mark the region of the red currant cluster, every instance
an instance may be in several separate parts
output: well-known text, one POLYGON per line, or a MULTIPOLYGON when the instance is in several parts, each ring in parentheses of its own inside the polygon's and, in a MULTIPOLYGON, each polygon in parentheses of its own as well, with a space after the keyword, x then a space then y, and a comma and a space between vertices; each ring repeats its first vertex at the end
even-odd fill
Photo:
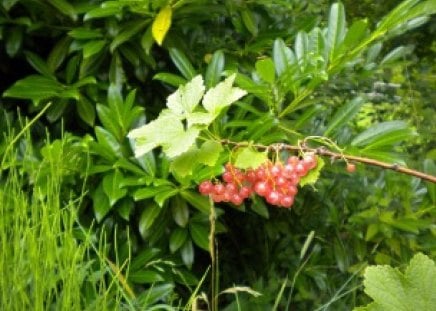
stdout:
POLYGON ((199 186, 200 193, 204 195, 210 195, 214 202, 230 202, 236 205, 240 205, 243 201, 254 193, 264 198, 270 204, 288 208, 292 206, 294 198, 298 191, 297 186, 301 177, 305 176, 309 171, 317 166, 316 154, 307 154, 301 159, 296 156, 289 157, 285 163, 279 162, 275 164, 269 161, 253 170, 251 169, 244 171, 234 167, 230 162, 225 165, 225 171, 222 175, 222 180, 214 183, 208 180, 202 182, 199 186))

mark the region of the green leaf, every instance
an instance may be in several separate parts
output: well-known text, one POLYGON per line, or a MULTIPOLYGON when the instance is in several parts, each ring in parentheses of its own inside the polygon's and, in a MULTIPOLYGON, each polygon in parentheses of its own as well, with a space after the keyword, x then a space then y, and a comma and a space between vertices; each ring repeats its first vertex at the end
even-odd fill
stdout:
POLYGON ((107 174, 103 177, 103 189, 107 196, 108 196, 110 205, 112 207, 116 202, 127 194, 127 190, 120 187, 120 184, 123 178, 123 174, 119 170, 115 170, 113 173, 107 174))
POLYGON ((140 217, 138 226, 140 234, 144 239, 147 235, 147 233, 154 223, 156 219, 162 210, 157 204, 153 202, 154 203, 149 203, 144 209, 140 217))
POLYGON ((151 24, 147 29, 142 36, 141 41, 141 45, 146 54, 149 55, 154 42, 153 36, 152 33, 152 29, 151 24))
POLYGON ((174 174, 175 173, 181 177, 184 177, 192 174, 193 170, 198 163, 197 162, 198 149, 195 145, 190 148, 190 149, 179 156, 173 159, 171 163, 171 170, 174 174))
POLYGON ((410 129, 406 123, 402 121, 388 121, 386 122, 379 123, 371 127, 353 139, 350 145, 359 147, 366 146, 366 148, 375 148, 379 146, 384 146, 402 141, 403 140, 411 138, 414 134, 414 131, 410 129))
POLYGON ((295 41, 295 53, 296 57, 300 64, 301 65, 305 63, 305 59, 307 58, 308 46, 308 37, 307 33, 303 31, 299 31, 297 34, 295 41))
POLYGON ((219 82, 223 69, 224 69, 225 61, 224 53, 220 50, 219 50, 214 53, 208 66, 206 72, 205 78, 205 82, 207 89, 209 89, 213 87, 219 82))
POLYGON ((192 265, 194 261, 194 250, 192 242, 189 238, 182 247, 180 251, 183 263, 188 267, 190 268, 192 265))
POLYGON ((118 157, 122 157, 121 147, 119 143, 115 137, 109 132, 105 129, 99 126, 95 126, 95 132, 98 142, 101 144, 113 154, 113 156, 118 157))
POLYGON ((264 81, 268 83, 273 84, 275 80, 275 68, 274 63, 271 58, 267 58, 259 60, 258 60, 255 64, 256 71, 260 78, 264 81))
MULTIPOLYGON (((153 286, 148 289, 144 291, 143 290, 139 296, 138 294, 138 300, 139 304, 142 308, 151 310, 151 305, 153 305, 159 301, 165 301, 166 297, 171 295, 174 291, 174 285, 172 284, 168 284, 156 285, 154 284, 153 286)), ((160 307, 159 305, 155 305, 155 307, 160 307)), ((162 309, 164 310, 163 306, 162 309)))
POLYGON ((122 5, 118 6, 113 6, 99 7, 91 10, 84 15, 84 21, 97 18, 102 18, 110 16, 114 16, 121 13, 122 9, 123 9, 122 5))
POLYGON ((209 230, 208 226, 204 225, 193 222, 189 224, 189 228, 190 234, 195 244, 201 248, 207 251, 209 250, 209 230))
MULTIPOLYGON (((50 78, 42 76, 36 75, 32 75, 18 81, 4 92, 3 96, 10 97, 25 99, 30 99, 38 103, 39 102, 44 99, 47 99, 55 97, 62 97, 62 92, 64 91, 64 87, 58 82, 50 78)), ((67 97, 72 97, 77 99, 75 95, 71 94, 73 95, 67 97)))
POLYGON ((132 130, 128 135, 128 137, 135 140, 135 156, 140 157, 158 146, 162 146, 164 151, 168 157, 172 158, 176 157, 189 150, 194 143, 200 133, 199 129, 192 127, 185 130, 183 125, 178 116, 175 115, 168 110, 164 110, 157 119, 137 129, 132 130))
POLYGON ((95 121, 95 109, 91 102, 87 100, 83 95, 80 100, 77 103, 77 110, 78 114, 82 120, 90 126, 93 126, 95 121))
POLYGON ((150 198, 154 198, 159 193, 172 191, 174 188, 168 185, 161 185, 163 186, 158 186, 152 187, 152 186, 144 188, 137 190, 134 194, 134 200, 136 201, 150 198))
POLYGON ((188 223, 189 219, 189 209, 185 200, 181 197, 177 195, 177 196, 174 197, 172 201, 172 205, 171 209, 173 218, 176 223, 181 227, 185 227, 188 223))
POLYGON ((77 16, 74 8, 70 3, 64 0, 51 0, 50 3, 52 5, 56 8, 57 8, 59 12, 68 16, 72 18, 71 19, 75 21, 77 20, 77 16))
POLYGON ((281 77, 282 74, 292 63, 293 56, 290 48, 286 46, 285 42, 281 39, 279 38, 274 41, 273 48, 273 58, 276 71, 277 75, 281 77))
POLYGON ((265 219, 269 219, 269 212, 264 200, 263 200, 259 198, 254 198, 253 200, 253 204, 251 204, 251 209, 257 214, 265 218, 265 219))
MULTIPOLYGON (((431 175, 436 176, 436 165, 433 160, 429 159, 425 159, 423 163, 424 171, 426 173, 431 175)), ((427 190, 431 200, 435 205, 436 203, 436 184, 431 182, 426 182, 427 190)))
POLYGON ((158 44, 158 45, 162 45, 162 43, 171 25, 172 19, 172 9, 170 5, 161 8, 161 9, 155 18, 152 25, 152 33, 153 37, 158 44))
POLYGON ((192 112, 198 105, 200 101, 203 96, 205 89, 201 75, 198 75, 185 85, 179 87, 177 91, 170 95, 167 99, 167 106, 173 113, 184 116, 192 112))
POLYGON ((204 96, 202 104, 207 111, 212 113, 217 116, 221 111, 223 109, 247 94, 247 92, 239 88, 232 86, 236 76, 237 75, 233 74, 214 87, 208 90, 208 91, 204 96))
POLYGON ((64 61, 68 54, 69 50, 72 40, 67 36, 66 35, 63 39, 59 40, 51 51, 47 59, 47 65, 50 69, 52 72, 56 71, 59 67, 64 61))
POLYGON ((92 29, 84 27, 78 27, 68 32, 68 35, 73 38, 81 40, 91 39, 95 39, 103 37, 102 32, 98 29, 92 29))
POLYGON ((134 271, 139 270, 143 268, 151 261, 161 254, 161 250, 157 248, 153 248, 149 247, 145 249, 136 254, 131 263, 129 267, 130 271, 134 271))
POLYGON ((94 40, 96 41, 91 41, 84 44, 82 48, 83 50, 83 57, 86 59, 98 53, 103 49, 106 44, 106 41, 104 40, 94 40))
POLYGON ((161 282, 165 280, 161 274, 155 271, 151 270, 146 270, 144 271, 135 271, 128 274, 128 280, 134 283, 141 284, 146 284, 150 283, 161 282))
POLYGON ((268 158, 266 152, 260 152, 249 146, 249 147, 240 148, 237 153, 236 155, 235 166, 238 168, 242 169, 246 169, 253 168, 254 169, 267 162, 268 158))
POLYGON ((347 31, 343 41, 338 48, 339 53, 345 53, 349 50, 355 48, 358 44, 362 42, 367 33, 368 22, 367 19, 365 19, 354 21, 351 27, 347 31))
POLYGON ((252 11, 248 10, 249 9, 245 9, 241 11, 241 14, 242 20, 245 26, 250 33, 255 37, 257 36, 258 32, 257 21, 256 23, 255 17, 252 11))
POLYGON ((141 21, 137 21, 131 22, 124 26, 121 31, 117 34, 113 40, 110 45, 110 51, 112 52, 119 46, 123 43, 125 42, 135 35, 141 32, 144 27, 148 25, 148 20, 142 21, 144 20, 139 20, 141 21))
POLYGON ((322 169, 325 164, 323 159, 322 158, 318 156, 317 159, 317 166, 313 169, 309 171, 307 175, 300 179, 300 186, 302 187, 308 184, 315 184, 319 177, 320 173, 322 169))
POLYGON ((153 80, 158 80, 166 83, 172 86, 178 87, 184 84, 188 81, 182 77, 179 77, 181 76, 170 73, 159 73, 153 76, 153 80))
POLYGON ((23 29, 20 27, 12 27, 8 29, 8 32, 6 44, 6 51, 8 55, 12 58, 16 55, 21 48, 23 41, 23 29))
POLYGON ((182 190, 181 193, 182 197, 191 205, 196 208, 200 211, 205 214, 209 214, 210 212, 210 205, 209 198, 201 195, 195 192, 187 190, 182 190))
POLYGON ((339 2, 332 4, 328 21, 327 38, 327 44, 329 51, 330 59, 334 59, 335 51, 339 46, 343 40, 345 35, 346 27, 345 12, 344 7, 342 3, 339 2))
POLYGON ((177 251, 187 240, 188 236, 188 230, 183 228, 176 228, 176 229, 172 231, 169 241, 169 246, 171 253, 173 253, 177 251))
POLYGON ((157 204, 161 207, 163 206, 163 205, 167 200, 168 199, 178 194, 180 190, 178 189, 170 189, 172 190, 163 191, 157 194, 154 199, 157 204))
POLYGON ((364 310, 405 311, 412 310, 432 310, 436 304, 436 267, 434 262, 425 255, 418 253, 411 260, 404 274, 400 271, 389 266, 371 266, 366 268, 364 276, 364 290, 367 295, 374 299, 373 303, 367 306, 364 310))
POLYGON ((223 150, 221 143, 214 141, 210 140, 203 143, 200 148, 197 154, 197 161, 202 164, 204 164, 210 166, 214 166, 219 158, 220 155, 223 150))
POLYGON ((170 48, 169 51, 170 56, 173 62, 178 69, 181 73, 186 79, 190 80, 194 78, 196 74, 196 72, 193 66, 184 53, 176 48, 170 48))
POLYGON ((38 56, 38 55, 31 52, 25 52, 26 58, 30 65, 41 74, 44 76, 52 79, 55 80, 55 79, 54 75, 52 71, 47 65, 43 59, 38 56))
POLYGON ((99 185, 92 195, 94 213, 97 221, 99 224, 101 221, 107 214, 111 209, 111 204, 110 206, 109 200, 103 189, 103 183, 100 183, 99 185))
POLYGON ((356 97, 336 112, 334 116, 331 119, 327 126, 326 130, 324 131, 324 135, 327 136, 339 129, 350 121, 359 111, 363 103, 363 98, 359 97, 356 97))

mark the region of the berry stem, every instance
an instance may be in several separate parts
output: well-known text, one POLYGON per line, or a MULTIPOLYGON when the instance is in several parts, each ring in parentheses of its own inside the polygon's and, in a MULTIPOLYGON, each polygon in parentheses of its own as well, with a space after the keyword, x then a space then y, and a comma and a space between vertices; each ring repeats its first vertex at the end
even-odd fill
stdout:
MULTIPOLYGON (((409 175, 434 183, 436 183, 436 176, 430 175, 420 171, 412 169, 410 169, 395 163, 393 164, 376 160, 375 159, 357 156, 334 152, 324 147, 313 148, 306 145, 300 145, 300 146, 285 144, 278 144, 281 149, 284 150, 297 151, 312 152, 320 156, 330 157, 334 159, 342 159, 362 163, 368 165, 380 167, 386 169, 392 170, 397 172, 409 175)), ((250 146, 259 150, 267 150, 272 147, 260 144, 254 144, 246 142, 236 142, 225 139, 219 141, 223 144, 238 147, 245 147, 250 146)))

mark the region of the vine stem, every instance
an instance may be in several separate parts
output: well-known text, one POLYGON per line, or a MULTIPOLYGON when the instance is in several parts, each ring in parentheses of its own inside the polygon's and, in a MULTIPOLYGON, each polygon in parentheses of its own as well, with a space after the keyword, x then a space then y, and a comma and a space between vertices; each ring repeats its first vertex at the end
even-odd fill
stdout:
POLYGON ((434 183, 436 183, 436 176, 430 175, 423 172, 408 168, 407 168, 396 163, 393 164, 376 160, 375 159, 357 156, 334 152, 323 146, 315 148, 310 147, 304 144, 298 146, 296 145, 282 144, 270 145, 254 144, 247 142, 236 142, 225 139, 219 140, 223 144, 238 147, 246 147, 250 146, 259 150, 278 150, 276 149, 295 151, 312 152, 320 156, 325 156, 334 159, 342 159, 354 162, 359 162, 368 165, 375 166, 409 175, 434 183))

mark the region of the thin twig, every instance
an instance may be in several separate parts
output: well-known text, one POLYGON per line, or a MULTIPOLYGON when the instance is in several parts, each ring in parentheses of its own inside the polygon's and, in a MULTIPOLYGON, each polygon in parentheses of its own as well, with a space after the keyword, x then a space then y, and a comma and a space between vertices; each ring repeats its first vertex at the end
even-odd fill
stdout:
MULTIPOLYGON (((391 170, 416 177, 430 182, 436 183, 436 176, 431 175, 412 169, 410 169, 395 163, 393 164, 384 162, 369 158, 357 156, 334 152, 324 147, 313 148, 306 145, 305 144, 300 146, 285 144, 279 144, 280 148, 283 150, 311 152, 321 156, 332 157, 330 158, 348 160, 354 162, 359 162, 368 165, 377 166, 382 168, 391 170)), ((248 142, 235 142, 225 139, 219 141, 223 144, 229 145, 237 147, 245 147, 250 146, 256 149, 261 150, 270 150, 275 148, 274 145, 270 146, 259 144, 252 144, 248 142)))

